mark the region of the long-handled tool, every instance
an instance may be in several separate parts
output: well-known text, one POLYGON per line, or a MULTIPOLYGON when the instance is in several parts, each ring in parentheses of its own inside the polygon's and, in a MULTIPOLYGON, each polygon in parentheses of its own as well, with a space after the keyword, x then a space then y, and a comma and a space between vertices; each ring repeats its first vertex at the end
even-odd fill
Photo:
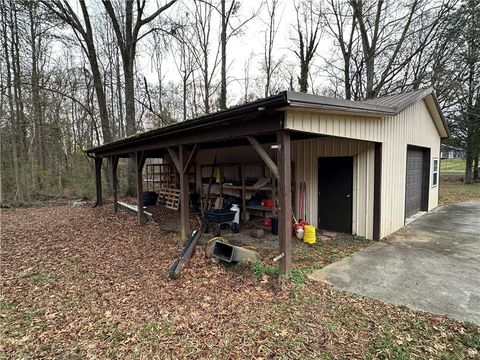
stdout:
POLYGON ((191 259, 197 243, 203 233, 203 226, 201 229, 192 231, 191 235, 190 235, 185 244, 179 259, 175 260, 170 268, 168 273, 169 277, 173 279, 177 279, 180 275, 180 274, 183 269, 183 264, 190 261, 191 259))
POLYGON ((208 209, 210 199, 211 189, 214 175, 217 162, 217 156, 215 155, 213 163, 211 168, 211 172, 207 189, 207 192, 205 202, 202 207, 201 209, 202 217, 203 219, 204 213, 208 209))

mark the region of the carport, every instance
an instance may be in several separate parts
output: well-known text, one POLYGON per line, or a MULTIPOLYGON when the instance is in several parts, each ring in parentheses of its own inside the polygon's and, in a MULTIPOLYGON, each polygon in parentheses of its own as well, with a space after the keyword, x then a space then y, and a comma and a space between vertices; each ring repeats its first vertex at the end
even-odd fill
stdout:
MULTIPOLYGON (((399 95, 394 102, 397 106, 342 100, 287 91, 274 96, 184 122, 146 132, 90 149, 86 152, 95 159, 97 204, 102 206, 101 165, 105 158, 110 164, 114 210, 117 211, 117 165, 120 158, 130 158, 135 166, 139 224, 144 222, 142 198, 144 165, 147 158, 169 158, 179 174, 180 208, 182 240, 189 232, 189 171, 192 166, 200 166, 211 161, 205 155, 214 152, 226 161, 232 161, 250 153, 262 162, 272 175, 273 187, 277 187, 280 268, 283 275, 291 270, 291 237, 292 215, 298 208, 298 185, 301 181, 307 189, 305 218, 316 227, 338 226, 338 230, 378 239, 403 226, 405 203, 405 167, 392 168, 391 159, 402 159, 406 165, 407 145, 430 147, 432 155, 438 153, 441 135, 447 134, 431 88, 411 93, 399 95), (409 139, 407 131, 413 118, 409 112, 413 107, 421 117, 417 122, 428 133, 427 142, 409 139), (388 203, 381 203, 383 198, 389 199, 388 203)), ((428 210, 436 205, 436 194, 429 191, 428 210)))

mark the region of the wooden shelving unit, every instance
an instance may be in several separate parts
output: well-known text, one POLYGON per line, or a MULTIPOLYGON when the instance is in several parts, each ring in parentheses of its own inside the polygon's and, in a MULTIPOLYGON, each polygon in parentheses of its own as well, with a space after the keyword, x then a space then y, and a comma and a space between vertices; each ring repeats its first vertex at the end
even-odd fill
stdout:
MULTIPOLYGON (((159 192, 163 189, 179 189, 179 181, 180 183, 179 175, 173 163, 166 163, 162 164, 158 163, 145 163, 144 181, 146 184, 146 191, 155 191, 159 192)), ((189 173, 189 183, 195 183, 195 167, 192 167, 189 173)))
MULTIPOLYGON (((220 170, 220 183, 212 183, 211 193, 223 196, 224 192, 230 190, 237 191, 239 192, 239 196, 242 200, 241 208, 242 210, 242 218, 245 219, 244 215, 247 210, 254 211, 262 211, 264 217, 266 213, 277 214, 276 200, 277 196, 277 186, 275 177, 269 171, 265 163, 256 163, 229 163, 217 164, 217 166, 220 170), (256 167, 260 168, 261 177, 265 177, 270 179, 268 186, 259 187, 255 187, 251 185, 246 185, 246 169, 256 167), (248 195, 255 192, 263 192, 270 193, 274 206, 272 207, 246 205, 248 195), (223 183, 225 182, 224 171, 227 168, 232 168, 237 169, 238 173, 237 181, 240 181, 241 185, 230 185, 223 183)), ((212 165, 203 165, 199 168, 202 175, 203 173, 203 169, 208 168, 210 174, 212 165)), ((208 184, 202 183, 201 190, 201 196, 204 197, 204 187, 208 186, 208 184)))

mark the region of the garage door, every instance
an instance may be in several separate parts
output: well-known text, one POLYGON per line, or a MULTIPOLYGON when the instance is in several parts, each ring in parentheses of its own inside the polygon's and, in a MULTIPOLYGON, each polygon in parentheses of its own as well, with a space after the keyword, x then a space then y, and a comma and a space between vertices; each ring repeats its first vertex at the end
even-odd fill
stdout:
POLYGON ((408 217, 422 210, 423 186, 423 182, 424 176, 423 171, 424 155, 424 151, 420 149, 407 149, 407 163, 406 186, 405 216, 408 217))

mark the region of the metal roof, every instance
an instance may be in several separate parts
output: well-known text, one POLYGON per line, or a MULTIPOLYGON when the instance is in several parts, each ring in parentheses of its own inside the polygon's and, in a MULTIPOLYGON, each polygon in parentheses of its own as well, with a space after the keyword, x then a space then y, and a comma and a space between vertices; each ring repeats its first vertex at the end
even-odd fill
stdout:
POLYGON ((307 107, 326 110, 343 111, 361 113, 366 113, 374 115, 379 115, 383 116, 388 115, 395 115, 396 113, 394 108, 380 104, 373 104, 366 102, 354 101, 328 97, 302 93, 301 92, 287 91, 286 95, 289 102, 290 106, 307 107))
POLYGON ((438 113, 438 118, 448 137, 448 130, 439 105, 431 87, 420 90, 363 101, 352 101, 291 91, 285 91, 278 94, 241 105, 225 110, 209 114, 193 119, 134 135, 109 143, 89 149, 85 152, 90 153, 101 152, 113 148, 125 147, 132 143, 137 143, 147 139, 173 134, 178 136, 180 132, 200 128, 205 125, 212 125, 219 122, 235 118, 241 121, 241 116, 257 114, 263 111, 272 111, 285 110, 290 107, 305 108, 323 111, 350 112, 356 114, 381 117, 388 116, 395 116, 414 103, 430 95, 435 108, 438 113))
POLYGON ((362 103, 369 105, 374 105, 387 107, 394 110, 395 113, 399 113, 414 103, 433 93, 433 88, 428 87, 422 89, 410 92, 403 93, 381 97, 364 101, 362 103))

